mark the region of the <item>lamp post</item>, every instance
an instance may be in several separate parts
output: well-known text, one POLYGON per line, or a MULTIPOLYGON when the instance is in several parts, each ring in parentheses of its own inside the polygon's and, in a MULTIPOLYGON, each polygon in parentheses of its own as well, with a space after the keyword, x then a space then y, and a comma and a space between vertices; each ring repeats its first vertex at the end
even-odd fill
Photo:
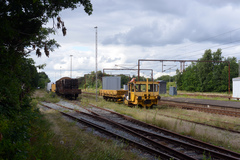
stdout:
POLYGON ((95 48, 96 55, 95 53, 96 59, 95 57, 96 65, 96 103, 97 101, 97 27, 98 26, 94 27, 96 30, 96 39, 95 37, 96 43, 96 50, 95 48))
POLYGON ((70 55, 71 59, 70 68, 70 78, 72 78, 72 56, 74 55, 70 55))

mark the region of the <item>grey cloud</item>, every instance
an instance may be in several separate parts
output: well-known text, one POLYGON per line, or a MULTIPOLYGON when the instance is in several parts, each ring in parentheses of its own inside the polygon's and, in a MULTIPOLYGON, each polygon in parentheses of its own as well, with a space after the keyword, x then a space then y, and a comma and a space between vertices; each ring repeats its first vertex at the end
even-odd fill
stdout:
MULTIPOLYGON (((240 30, 234 31, 219 36, 215 36, 223 33, 225 31, 229 31, 238 27, 235 22, 238 20, 238 15, 239 11, 228 9, 230 8, 222 8, 217 10, 213 10, 210 6, 210 3, 208 7, 202 6, 208 4, 199 4, 199 6, 194 6, 192 2, 192 4, 184 4, 189 6, 188 15, 184 16, 165 15, 163 16, 159 15, 157 18, 156 14, 148 17, 155 17, 152 24, 144 24, 145 17, 143 17, 143 22, 135 25, 137 27, 132 27, 127 31, 118 33, 111 36, 105 38, 102 42, 103 45, 113 44, 118 45, 120 44, 129 46, 133 45, 146 46, 162 46, 170 44, 176 44, 181 43, 185 41, 198 42, 209 42, 223 44, 230 42, 234 42, 240 39, 240 30), (210 39, 206 39, 214 36, 216 37, 210 39), (234 17, 232 12, 236 13, 234 17), (193 5, 193 8, 189 7, 193 5)), ((224 1, 219 2, 224 6, 224 1)), ((173 5, 177 8, 177 3, 173 5)))
POLYGON ((198 3, 200 3, 204 5, 210 6, 214 8, 221 7, 230 6, 235 7, 239 7, 240 3, 240 1, 238 0, 199 0, 198 3))
POLYGON ((162 27, 161 25, 155 23, 150 26, 144 25, 132 28, 127 32, 115 34, 114 36, 106 38, 102 41, 103 45, 115 44, 116 45, 125 45, 129 46, 133 45, 146 46, 162 46, 170 44, 176 44, 184 42, 186 40, 194 42, 206 42, 219 43, 221 44, 230 42, 234 42, 240 39, 239 33, 240 29, 235 31, 221 35, 222 31, 217 32, 218 26, 213 26, 212 29, 208 28, 202 24, 192 24, 186 25, 182 24, 182 26, 172 28, 172 29, 162 27), (220 36, 214 36, 218 34, 220 36))
POLYGON ((188 5, 185 5, 186 0, 177 1, 175 0, 153 0, 149 1, 141 0, 138 3, 139 7, 140 5, 143 10, 148 10, 150 12, 155 12, 162 14, 167 14, 181 16, 185 15, 187 13, 187 9, 188 5))
POLYGON ((102 56, 99 62, 102 63, 109 63, 117 61, 122 59, 120 58, 122 57, 117 57, 113 59, 103 56, 102 56))
POLYGON ((174 36, 175 31, 173 29, 167 28, 167 26, 159 24, 156 22, 155 22, 150 25, 143 25, 135 27, 129 30, 128 32, 124 33, 120 33, 113 36, 105 39, 106 40, 103 40, 102 44, 106 45, 111 44, 122 44, 130 46, 131 45, 151 46, 160 46, 165 45, 171 43, 178 43, 182 41, 182 39, 176 38, 176 35, 174 36))

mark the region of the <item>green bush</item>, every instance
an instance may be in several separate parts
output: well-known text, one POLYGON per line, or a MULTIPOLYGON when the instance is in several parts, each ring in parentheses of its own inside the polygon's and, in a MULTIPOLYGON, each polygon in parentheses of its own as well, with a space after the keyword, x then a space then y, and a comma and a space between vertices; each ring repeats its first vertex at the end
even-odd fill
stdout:
POLYGON ((38 110, 34 109, 33 109, 29 106, 23 106, 26 107, 19 112, 19 113, 12 117, 7 117, 2 114, 0 116, 0 127, 1 125, 0 132, 3 137, 1 141, 0 142, 0 159, 27 159, 28 155, 28 153, 31 147, 30 144, 30 140, 32 136, 31 130, 33 126, 33 123, 37 118, 38 120, 40 115, 38 110))
POLYGON ((172 87, 176 87, 176 83, 174 82, 167 82, 167 90, 169 90, 169 87, 174 86, 172 87))

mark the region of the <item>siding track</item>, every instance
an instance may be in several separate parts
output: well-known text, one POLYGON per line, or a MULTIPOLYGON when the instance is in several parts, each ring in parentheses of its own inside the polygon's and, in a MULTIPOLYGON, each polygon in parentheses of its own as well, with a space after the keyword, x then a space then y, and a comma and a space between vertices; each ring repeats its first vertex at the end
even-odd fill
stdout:
MULTIPOLYGON (((54 109, 59 111, 63 114, 67 116, 73 116, 75 120, 78 116, 80 120, 84 118, 85 124, 87 120, 93 127, 98 129, 109 134, 114 132, 118 133, 120 132, 122 134, 110 135, 117 138, 121 138, 128 141, 135 146, 144 150, 149 153, 153 154, 157 157, 161 157, 163 159, 168 159, 172 158, 177 159, 202 159, 206 158, 219 159, 240 159, 240 154, 218 147, 184 136, 175 133, 134 119, 130 117, 109 110, 103 109, 93 105, 89 105, 83 108, 79 102, 75 102, 74 107, 66 107, 66 105, 55 105, 54 109), (71 111, 67 113, 62 111, 63 108, 71 111), (126 136, 119 136, 124 135, 126 136)), ((49 107, 49 104, 43 104, 43 106, 49 107)))

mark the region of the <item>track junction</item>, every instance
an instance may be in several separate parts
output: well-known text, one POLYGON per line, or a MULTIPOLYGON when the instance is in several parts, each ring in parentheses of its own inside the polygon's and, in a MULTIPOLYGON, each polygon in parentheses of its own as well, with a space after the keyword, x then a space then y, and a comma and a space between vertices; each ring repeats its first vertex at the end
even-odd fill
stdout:
POLYGON ((123 139, 127 141, 136 147, 147 152, 163 159, 168 159, 172 158, 177 159, 202 159, 206 158, 219 159, 240 159, 240 154, 218 147, 184 136, 180 135, 158 127, 144 123, 127 116, 91 105, 83 107, 80 102, 75 101, 72 107, 67 107, 64 105, 60 105, 48 103, 40 104, 49 108, 54 109, 60 112, 64 115, 72 118, 91 127, 112 137, 123 139))

